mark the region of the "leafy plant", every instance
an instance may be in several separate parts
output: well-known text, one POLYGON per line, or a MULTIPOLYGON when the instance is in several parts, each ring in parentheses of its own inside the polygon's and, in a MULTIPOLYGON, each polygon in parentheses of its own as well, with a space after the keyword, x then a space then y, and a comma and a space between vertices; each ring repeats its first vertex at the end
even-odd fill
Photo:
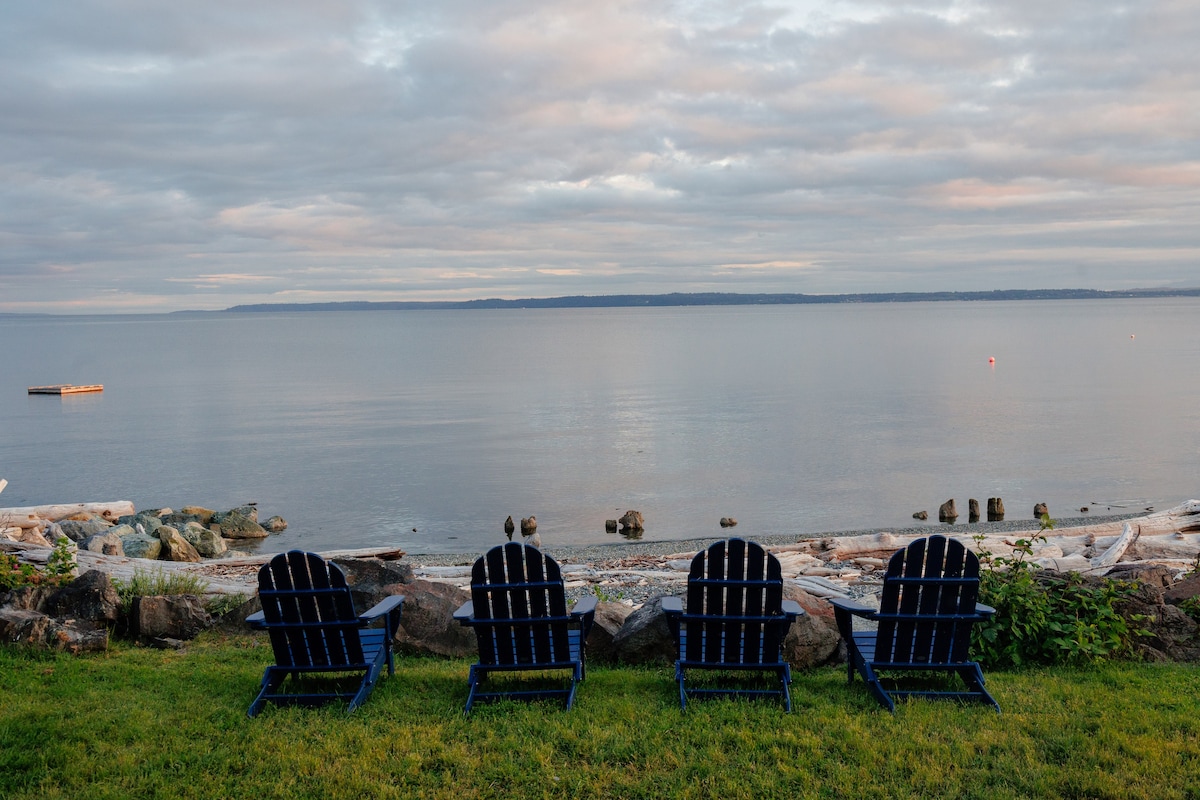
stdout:
POLYGON ((595 584, 592 588, 594 593, 600 602, 615 602, 623 599, 624 594, 621 590, 614 593, 607 592, 595 584))
POLYGON ((240 608, 246 603, 249 598, 247 595, 240 593, 234 594, 222 594, 217 596, 206 604, 206 609, 213 617, 221 617, 240 608))
POLYGON ((1028 539, 1018 539, 1010 556, 993 556, 989 551, 981 551, 980 601, 996 608, 997 613, 974 627, 972 644, 977 658, 986 665, 997 667, 1066 664, 1078 665, 1099 662, 1109 658, 1133 656, 1135 640, 1145 632, 1131 624, 1140 621, 1140 617, 1125 617, 1118 610, 1118 604, 1136 591, 1134 584, 1106 581, 1099 585, 1087 583, 1077 572, 1061 577, 1040 574, 1040 568, 1029 560, 1035 544, 1046 540, 1045 531, 1053 529, 1054 521, 1044 514, 1039 532, 1028 539))
POLYGON ((77 564, 70 540, 64 536, 59 536, 49 556, 43 573, 58 582, 68 580, 74 575, 77 564))
POLYGON ((70 549, 70 540, 61 536, 57 541, 48 558, 45 569, 39 569, 31 564, 19 562, 15 555, 0 552, 0 589, 8 590, 30 585, 58 585, 69 581, 73 575, 75 567, 74 557, 70 549))
POLYGON ((1182 600, 1177 606, 1195 621, 1200 622, 1200 596, 1194 596, 1182 600))

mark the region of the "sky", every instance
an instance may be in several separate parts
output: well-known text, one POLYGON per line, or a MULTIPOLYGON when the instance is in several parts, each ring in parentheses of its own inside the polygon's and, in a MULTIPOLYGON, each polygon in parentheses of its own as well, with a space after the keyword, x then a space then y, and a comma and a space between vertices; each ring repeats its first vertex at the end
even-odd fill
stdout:
POLYGON ((1194 0, 1007 0, 1003 2, 705 2, 553 0, 259 0, 6 2, 0 10, 0 312, 125 313, 224 308, 241 303, 479 299, 666 292, 871 292, 1061 288, 1195 287, 1200 284, 1200 10, 1194 0))

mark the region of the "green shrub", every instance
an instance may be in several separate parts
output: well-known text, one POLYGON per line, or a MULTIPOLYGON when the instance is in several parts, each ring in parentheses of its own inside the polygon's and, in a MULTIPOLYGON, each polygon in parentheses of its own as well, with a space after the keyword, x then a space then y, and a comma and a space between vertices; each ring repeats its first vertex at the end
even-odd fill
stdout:
POLYGON ((249 599, 247 595, 240 593, 234 594, 221 594, 209 601, 206 605, 207 610, 213 617, 222 617, 242 607, 249 599))
POLYGON ((70 541, 65 537, 59 537, 47 560, 46 568, 40 570, 31 564, 20 563, 15 555, 0 552, 0 589, 6 590, 31 585, 59 585, 70 580, 76 566, 70 550, 70 541))
POLYGON ((1040 534, 1028 539, 1018 540, 1012 557, 993 557, 986 551, 981 554, 980 601, 995 608, 997 613, 974 627, 972 645, 974 654, 983 664, 993 667, 1017 667, 1031 665, 1080 665, 1096 663, 1111 658, 1134 657, 1136 639, 1145 632, 1131 625, 1140 619, 1123 617, 1117 609, 1119 602, 1136 592, 1136 585, 1111 581, 1089 586, 1076 572, 1060 577, 1040 574, 1040 568, 1028 560, 1035 542, 1045 541, 1045 531, 1053 527, 1053 521, 1044 515, 1040 534))
POLYGON ((1195 621, 1200 622, 1200 596, 1193 596, 1183 600, 1177 605, 1180 609, 1195 621))

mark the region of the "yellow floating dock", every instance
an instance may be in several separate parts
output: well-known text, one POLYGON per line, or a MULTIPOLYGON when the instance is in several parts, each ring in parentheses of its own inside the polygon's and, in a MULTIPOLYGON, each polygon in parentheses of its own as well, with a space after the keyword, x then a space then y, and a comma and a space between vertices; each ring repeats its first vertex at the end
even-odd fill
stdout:
POLYGON ((83 385, 61 384, 48 386, 28 387, 28 394, 64 395, 82 393, 103 392, 103 385, 83 385))

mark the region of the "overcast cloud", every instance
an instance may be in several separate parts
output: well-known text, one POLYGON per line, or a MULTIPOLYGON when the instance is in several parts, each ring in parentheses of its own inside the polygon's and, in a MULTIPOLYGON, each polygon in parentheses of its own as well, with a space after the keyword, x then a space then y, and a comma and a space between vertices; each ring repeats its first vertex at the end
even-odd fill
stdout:
POLYGON ((459 299, 685 291, 838 292, 1197 286, 1200 246, 1200 8, 1191 0, 1007 0, 1003 2, 617 2, 286 0, 58 1, 4 3, 0 23, 0 311, 163 311, 262 302, 459 299))

